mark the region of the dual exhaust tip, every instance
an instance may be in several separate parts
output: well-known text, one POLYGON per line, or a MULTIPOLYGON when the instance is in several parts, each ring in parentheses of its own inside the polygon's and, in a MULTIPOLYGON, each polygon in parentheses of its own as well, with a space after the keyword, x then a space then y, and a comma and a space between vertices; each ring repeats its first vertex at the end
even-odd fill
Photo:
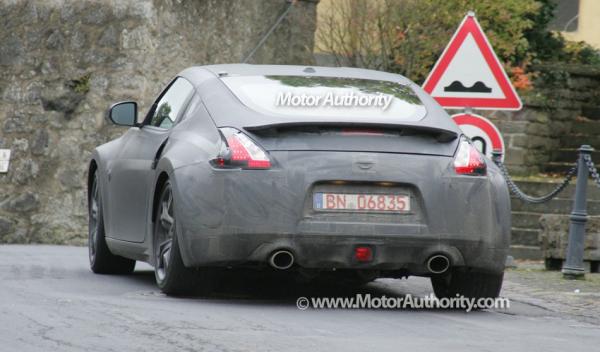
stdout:
POLYGON ((442 254, 437 254, 432 256, 427 260, 426 265, 430 273, 437 274, 442 274, 446 272, 450 267, 450 261, 448 257, 442 254))
MULTIPOLYGON (((288 250, 278 250, 273 253, 269 258, 269 264, 274 268, 280 270, 286 270, 292 267, 295 261, 294 255, 288 250)), ((446 272, 450 267, 450 262, 449 258, 445 255, 441 254, 437 254, 432 256, 428 259, 426 263, 427 269, 430 273, 437 274, 442 274, 446 272)))
POLYGON ((286 250, 278 250, 271 255, 269 259, 269 264, 274 268, 280 270, 284 270, 288 269, 292 267, 295 261, 294 255, 290 251, 286 250))

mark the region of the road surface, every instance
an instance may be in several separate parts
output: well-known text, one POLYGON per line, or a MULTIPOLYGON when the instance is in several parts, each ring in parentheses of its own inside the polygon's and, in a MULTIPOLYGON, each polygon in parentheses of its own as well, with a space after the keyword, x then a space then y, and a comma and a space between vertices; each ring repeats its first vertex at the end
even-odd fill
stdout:
MULTIPOLYGON (((509 310, 466 312, 442 310, 340 310, 298 310, 295 301, 307 287, 290 285, 279 287, 278 282, 270 282, 277 290, 264 289, 264 283, 238 275, 228 279, 236 282, 210 297, 171 298, 163 295, 156 288, 151 267, 139 264, 134 274, 127 276, 94 275, 87 267, 87 248, 58 246, 0 246, 0 351, 331 351, 508 351, 596 351, 600 342, 600 327, 557 314, 539 307, 513 301, 509 310)), ((405 280, 379 280, 358 290, 375 295, 425 295, 432 292, 428 280, 417 278, 405 280)), ((328 296, 341 293, 313 287, 308 290, 314 295, 328 296)), ((346 287, 341 294, 354 294, 346 287)))

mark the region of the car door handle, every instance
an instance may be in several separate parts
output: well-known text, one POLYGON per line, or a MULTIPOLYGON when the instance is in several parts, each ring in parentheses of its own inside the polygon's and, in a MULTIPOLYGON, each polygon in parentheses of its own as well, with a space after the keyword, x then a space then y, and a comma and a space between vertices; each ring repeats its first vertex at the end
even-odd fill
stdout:
POLYGON ((366 170, 370 169, 374 164, 374 162, 368 161, 362 161, 360 162, 356 162, 357 166, 361 169, 366 170))

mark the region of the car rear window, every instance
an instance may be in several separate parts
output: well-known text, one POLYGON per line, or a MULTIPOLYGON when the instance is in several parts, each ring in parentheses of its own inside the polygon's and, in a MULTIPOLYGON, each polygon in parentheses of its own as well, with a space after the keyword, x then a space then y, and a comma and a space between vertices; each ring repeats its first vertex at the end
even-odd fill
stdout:
POLYGON ((348 78, 309 76, 231 76, 221 78, 226 85, 243 104, 256 111, 272 115, 296 117, 301 116, 337 117, 342 118, 346 117, 363 118, 367 123, 369 118, 388 119, 392 122, 412 122, 421 120, 425 116, 426 110, 423 104, 415 93, 410 87, 389 81, 348 78))

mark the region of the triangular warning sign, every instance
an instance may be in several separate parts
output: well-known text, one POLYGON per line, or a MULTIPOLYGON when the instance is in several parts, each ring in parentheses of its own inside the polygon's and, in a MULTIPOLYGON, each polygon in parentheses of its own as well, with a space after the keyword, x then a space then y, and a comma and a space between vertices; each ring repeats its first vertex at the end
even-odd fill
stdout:
POLYGON ((469 13, 462 22, 423 85, 423 89, 435 98, 438 103, 446 108, 471 108, 495 110, 519 110, 522 106, 521 102, 494 51, 473 13, 469 13))

